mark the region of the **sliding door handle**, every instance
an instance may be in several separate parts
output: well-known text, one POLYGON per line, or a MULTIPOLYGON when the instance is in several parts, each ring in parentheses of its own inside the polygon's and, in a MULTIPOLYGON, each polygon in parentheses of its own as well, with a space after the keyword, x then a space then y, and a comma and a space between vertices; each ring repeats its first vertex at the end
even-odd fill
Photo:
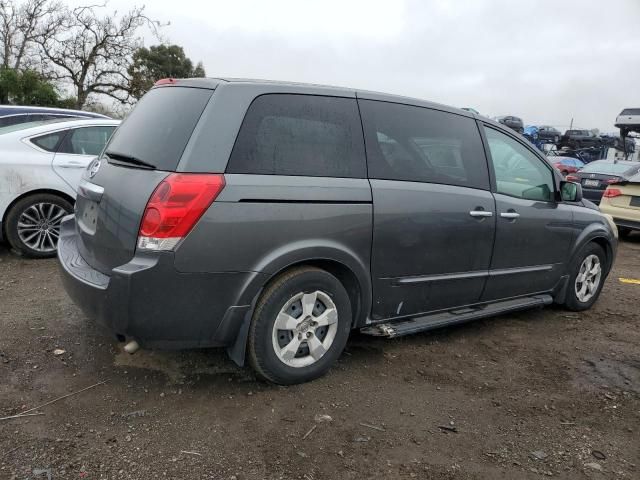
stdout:
POLYGON ((515 219, 520 217, 520 214, 516 212, 503 212, 499 215, 503 218, 511 219, 515 219))
POLYGON ((479 210, 473 210, 469 212, 469 215, 473 217, 491 217, 493 216, 493 212, 489 211, 479 210))

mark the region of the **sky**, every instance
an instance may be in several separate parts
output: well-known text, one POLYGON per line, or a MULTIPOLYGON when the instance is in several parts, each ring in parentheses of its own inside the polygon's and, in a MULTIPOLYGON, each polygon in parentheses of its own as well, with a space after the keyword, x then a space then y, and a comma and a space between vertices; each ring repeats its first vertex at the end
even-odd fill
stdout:
MULTIPOLYGON (((148 0, 145 5, 152 18, 171 24, 161 30, 169 42, 182 45, 191 60, 203 62, 208 76, 262 78, 328 84, 405 95, 461 107, 472 107, 488 116, 512 114, 522 117, 526 124, 550 124, 566 129, 573 118, 574 127, 597 128, 604 132, 614 131, 614 119, 625 107, 640 107, 640 0, 320 0, 180 0, 148 0)), ((133 4, 130 0, 109 0, 108 9, 125 11, 133 4)), ((148 34, 144 39, 147 46, 157 42, 148 34)))

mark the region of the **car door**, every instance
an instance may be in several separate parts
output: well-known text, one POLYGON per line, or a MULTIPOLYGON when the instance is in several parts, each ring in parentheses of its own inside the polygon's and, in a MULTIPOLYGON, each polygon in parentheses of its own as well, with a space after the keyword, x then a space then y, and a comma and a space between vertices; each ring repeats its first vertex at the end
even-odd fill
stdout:
POLYGON ((83 171, 94 157, 100 154, 115 129, 115 126, 105 125, 95 126, 80 127, 69 129, 57 150, 52 163, 54 171, 72 188, 75 190, 80 181, 83 171))
POLYGON ((548 291, 555 287, 560 280, 574 236, 572 207, 559 201, 556 182, 552 167, 523 143, 504 131, 485 125, 484 130, 492 174, 493 189, 496 202, 496 225, 495 244, 488 278, 482 301, 489 301, 548 291))
POLYGON ((374 222, 371 265, 374 299, 372 313, 373 319, 394 318, 476 303, 480 298, 488 271, 493 244, 495 224, 493 196, 490 192, 487 163, 477 125, 473 119, 456 114, 415 106, 368 100, 359 100, 366 140, 368 168, 374 206, 374 222))

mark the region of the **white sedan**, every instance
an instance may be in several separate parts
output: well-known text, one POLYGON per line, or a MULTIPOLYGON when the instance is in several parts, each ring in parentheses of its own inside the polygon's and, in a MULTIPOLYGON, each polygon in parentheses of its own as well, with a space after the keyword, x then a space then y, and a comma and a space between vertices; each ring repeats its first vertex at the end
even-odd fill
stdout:
POLYGON ((14 249, 27 256, 39 258, 55 255, 61 218, 72 212, 78 185, 83 171, 102 150, 120 122, 119 120, 79 119, 73 120, 26 124, 0 128, 0 239, 5 238, 14 249))

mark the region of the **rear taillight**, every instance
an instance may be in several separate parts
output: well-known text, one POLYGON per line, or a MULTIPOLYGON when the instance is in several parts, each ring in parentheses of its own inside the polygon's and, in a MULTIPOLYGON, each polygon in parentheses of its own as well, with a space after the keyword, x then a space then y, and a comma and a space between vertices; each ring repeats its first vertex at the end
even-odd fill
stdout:
POLYGON ((173 173, 168 176, 156 187, 147 204, 140 226, 138 237, 138 248, 142 250, 173 250, 180 240, 186 236, 225 186, 224 176, 217 174, 203 174, 173 173))
POLYGON ((609 198, 617 197, 622 195, 622 191, 620 190, 621 189, 608 187, 605 191, 603 195, 604 197, 609 198))
POLYGON ((565 179, 566 181, 573 182, 579 182, 579 177, 572 175, 567 175, 565 179))
POLYGON ((606 180, 606 182, 604 183, 611 184, 615 184, 620 182, 620 178, 613 178, 606 180))

